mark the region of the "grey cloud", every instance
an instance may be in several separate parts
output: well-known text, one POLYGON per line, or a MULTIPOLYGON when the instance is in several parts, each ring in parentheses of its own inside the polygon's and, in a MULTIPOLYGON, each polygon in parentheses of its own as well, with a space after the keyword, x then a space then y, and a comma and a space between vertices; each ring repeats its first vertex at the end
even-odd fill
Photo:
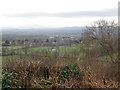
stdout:
POLYGON ((113 16, 117 16, 118 14, 118 9, 116 8, 112 8, 114 9, 110 9, 98 11, 84 11, 72 12, 58 13, 48 13, 38 12, 28 13, 20 14, 8 15, 5 16, 9 17, 26 17, 30 18, 34 17, 32 18, 44 16, 53 17, 60 17, 64 18, 79 17, 92 17, 90 16, 97 17, 102 17, 100 16, 104 17, 108 16, 106 17, 113 16))

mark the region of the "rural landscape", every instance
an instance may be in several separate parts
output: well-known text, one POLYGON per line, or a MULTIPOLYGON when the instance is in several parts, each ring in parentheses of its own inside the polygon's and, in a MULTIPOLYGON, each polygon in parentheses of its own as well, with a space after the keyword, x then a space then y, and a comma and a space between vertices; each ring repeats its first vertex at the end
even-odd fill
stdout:
POLYGON ((118 57, 118 25, 117 23, 113 21, 109 21, 101 19, 94 22, 90 25, 85 27, 75 27, 53 28, 31 28, 27 29, 9 28, 3 28, 2 31, 2 41, 0 42, 2 50, 1 54, 0 52, 0 57, 2 57, 2 85, 3 88, 50 88, 54 89, 63 88, 118 88, 119 84, 118 65, 119 62, 118 57))

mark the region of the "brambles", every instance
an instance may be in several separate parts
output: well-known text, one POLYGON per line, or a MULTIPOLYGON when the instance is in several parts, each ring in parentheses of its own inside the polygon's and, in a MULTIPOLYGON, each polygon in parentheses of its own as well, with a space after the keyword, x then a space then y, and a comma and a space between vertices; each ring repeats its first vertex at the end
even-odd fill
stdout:
MULTIPOLYGON (((4 79, 3 86, 7 88, 11 87, 22 88, 31 88, 35 87, 42 88, 46 87, 49 88, 53 87, 64 88, 62 87, 71 88, 87 88, 85 87, 92 88, 97 88, 100 86, 101 88, 110 87, 117 87, 117 82, 110 77, 109 79, 108 79, 107 80, 108 75, 104 77, 107 82, 107 83, 105 86, 101 78, 97 76, 102 76, 106 73, 111 74, 107 71, 103 72, 104 70, 104 65, 99 63, 93 62, 91 66, 89 67, 90 64, 85 66, 86 65, 82 66, 81 63, 79 67, 77 63, 66 65, 68 64, 64 65, 62 64, 64 63, 59 61, 59 63, 54 61, 51 61, 51 65, 49 64, 46 65, 47 62, 48 64, 48 61, 43 61, 45 62, 34 60, 36 61, 27 61, 22 60, 18 60, 14 61, 9 62, 9 64, 5 65, 10 69, 6 69, 7 74, 4 74, 5 78, 4 79), (98 71, 95 71, 97 67, 100 67, 96 70, 98 71), (111 80, 108 80, 111 79, 112 81, 113 82, 108 82, 111 80), (10 72, 12 72, 13 73, 9 75, 10 72), (61 66, 60 64, 61 62, 61 66), (100 68, 101 66, 101 70, 100 68), (97 85, 96 83, 97 81, 97 85), (53 62, 55 63, 52 63, 53 62), (57 73, 58 72, 60 73, 57 73)), ((108 66, 109 65, 106 65, 106 69, 108 66)), ((83 63, 86 64, 88 63, 83 63)), ((114 77, 113 75, 112 77, 114 77)))

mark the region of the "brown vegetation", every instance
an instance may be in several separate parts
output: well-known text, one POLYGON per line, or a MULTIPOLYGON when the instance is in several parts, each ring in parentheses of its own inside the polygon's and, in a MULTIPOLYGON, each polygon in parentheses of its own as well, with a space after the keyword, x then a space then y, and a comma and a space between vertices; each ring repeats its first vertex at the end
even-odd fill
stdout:
POLYGON ((78 68, 83 71, 85 75, 84 74, 83 79, 78 79, 75 77, 69 78, 71 79, 66 79, 65 82, 61 82, 60 80, 59 73, 61 69, 69 65, 62 64, 64 63, 60 61, 54 61, 54 64, 50 63, 53 65, 47 65, 48 62, 38 61, 27 61, 23 60, 15 61, 17 60, 12 60, 7 64, 8 72, 13 72, 14 79, 13 77, 12 82, 14 82, 16 87, 23 88, 59 88, 117 88, 118 86, 118 82, 117 78, 119 77, 118 75, 117 64, 106 62, 96 62, 95 60, 90 63, 88 62, 80 64, 76 64, 80 67, 78 68))

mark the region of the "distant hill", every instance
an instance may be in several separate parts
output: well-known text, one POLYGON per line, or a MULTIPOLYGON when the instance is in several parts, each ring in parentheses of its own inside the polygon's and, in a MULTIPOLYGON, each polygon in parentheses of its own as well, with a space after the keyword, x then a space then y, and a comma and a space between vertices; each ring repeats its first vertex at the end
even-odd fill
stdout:
POLYGON ((65 27, 61 28, 34 28, 26 29, 12 28, 3 28, 2 31, 2 35, 38 35, 45 34, 43 35, 56 34, 78 34, 79 32, 79 35, 82 31, 83 29, 84 31, 85 27, 65 27))

